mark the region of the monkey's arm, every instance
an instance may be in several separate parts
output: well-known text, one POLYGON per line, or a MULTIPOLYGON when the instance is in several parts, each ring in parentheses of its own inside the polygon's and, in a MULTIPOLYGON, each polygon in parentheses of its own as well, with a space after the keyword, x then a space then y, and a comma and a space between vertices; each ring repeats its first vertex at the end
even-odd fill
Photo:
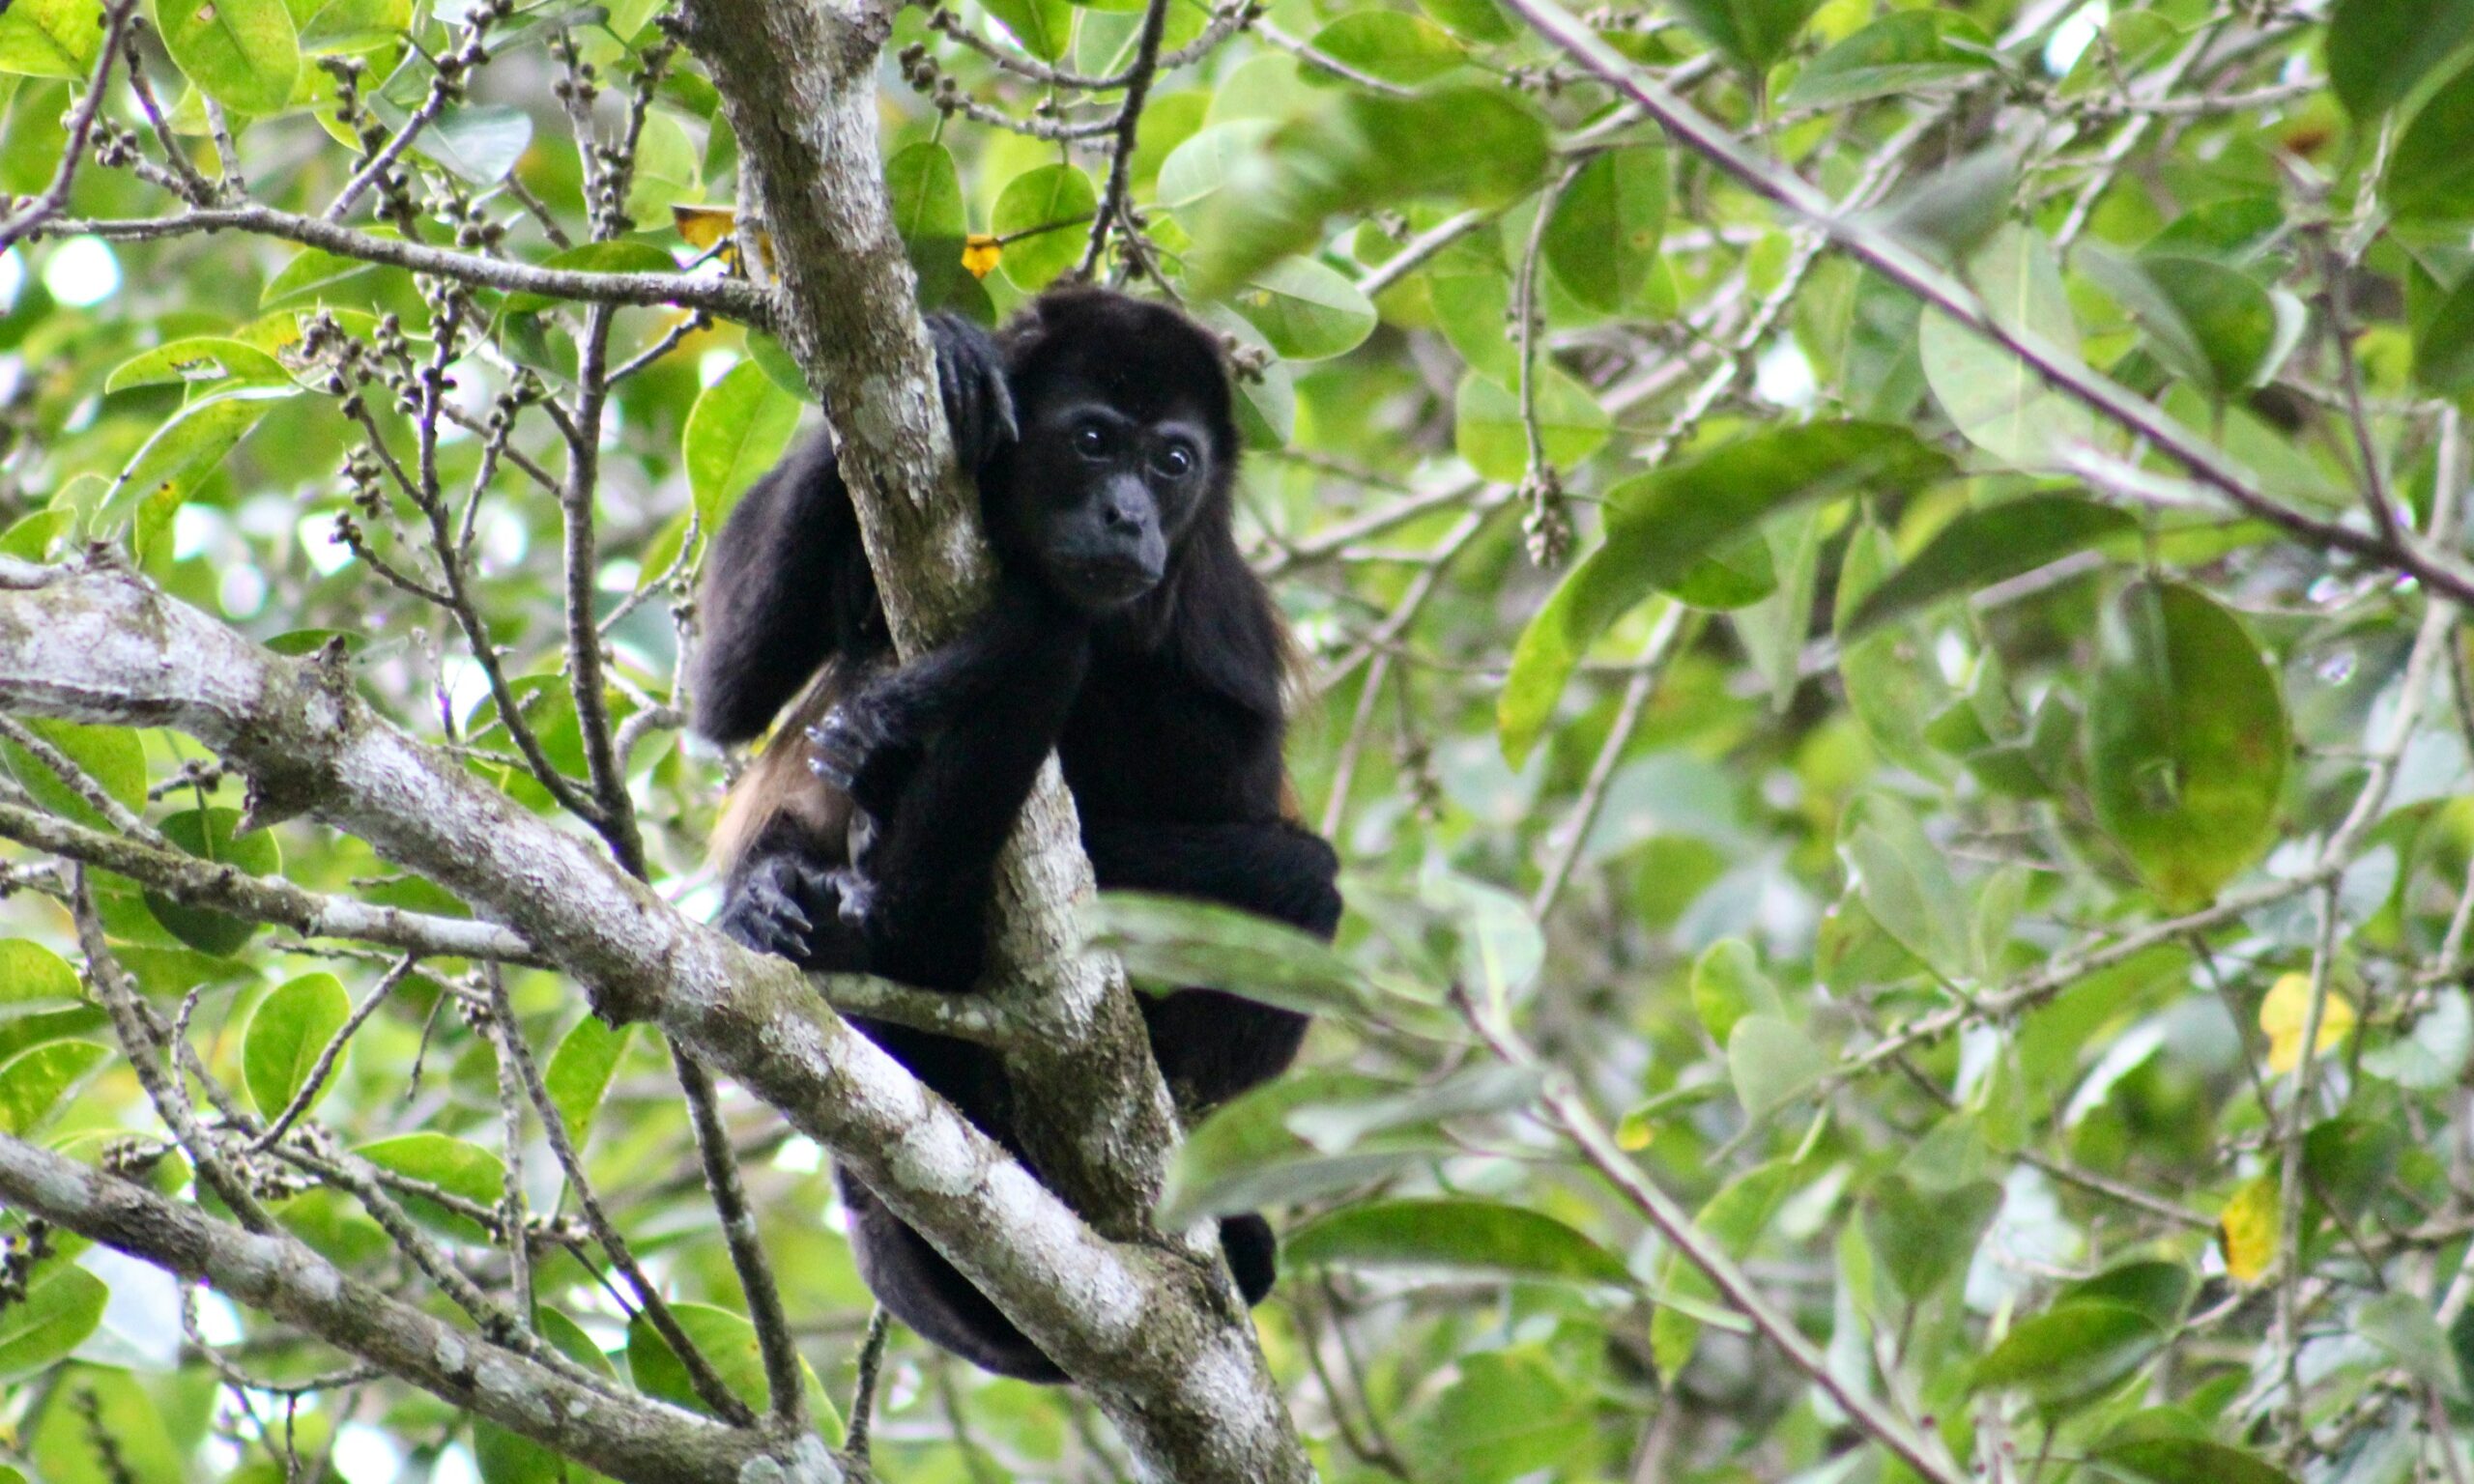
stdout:
POLYGON ((1343 906, 1337 885, 1338 859, 1331 844, 1302 826, 1283 820, 1256 823, 1190 823, 1139 820, 1095 820, 1084 823, 1084 842, 1100 886, 1194 898, 1274 919, 1330 941, 1343 906))
MULTIPOLYGON (((876 585, 861 543, 856 516, 828 434, 809 440, 747 492, 723 527, 706 560, 702 602, 704 630, 689 676, 696 729, 715 741, 735 742, 755 737, 830 655, 869 653, 885 645, 876 585)), ((928 320, 935 347, 939 385, 959 460, 975 473, 1017 428, 999 352, 983 330, 954 316, 938 313, 928 320)))
POLYGON ((1020 579, 1007 579, 988 613, 950 646, 844 701, 841 719, 822 729, 821 765, 850 780, 854 798, 868 817, 868 842, 853 867, 836 876, 844 916, 866 939, 870 970, 925 987, 968 990, 980 973, 994 864, 1077 697, 1090 658, 1088 621, 1020 579))

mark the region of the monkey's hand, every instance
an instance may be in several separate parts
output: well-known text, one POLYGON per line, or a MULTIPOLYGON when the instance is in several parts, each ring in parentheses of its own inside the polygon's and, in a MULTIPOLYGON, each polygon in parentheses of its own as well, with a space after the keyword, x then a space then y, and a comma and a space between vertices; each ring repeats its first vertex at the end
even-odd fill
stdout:
POLYGON ((834 872, 787 853, 767 857, 738 883, 714 926, 732 938, 760 953, 773 954, 804 964, 812 953, 811 935, 820 922, 833 919, 842 910, 835 895, 834 872))
POLYGON ((810 747, 809 767, 818 777, 849 795, 861 812, 878 822, 890 817, 904 788, 923 756, 928 736, 900 702, 899 693, 864 691, 838 703, 820 724, 806 732, 810 747))
POLYGON ((939 312, 928 316, 926 322, 935 345, 941 396, 960 467, 975 475, 999 447, 1020 438, 1015 410, 999 351, 992 338, 980 328, 953 313, 939 312))

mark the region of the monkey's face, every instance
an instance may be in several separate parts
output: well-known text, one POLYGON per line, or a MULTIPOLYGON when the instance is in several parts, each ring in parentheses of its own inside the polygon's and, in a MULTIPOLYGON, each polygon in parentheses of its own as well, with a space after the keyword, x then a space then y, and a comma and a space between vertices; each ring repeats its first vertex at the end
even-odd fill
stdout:
POLYGON ((1077 607, 1102 614, 1137 600, 1157 586, 1168 569, 1171 554, 1215 484, 1209 427, 1201 417, 1179 406, 1141 406, 1143 399, 1108 397, 1087 387, 1061 387, 1062 395, 1042 398, 1029 411, 1005 481, 1007 508, 991 512, 1013 559, 1033 561, 1047 585, 1077 607))

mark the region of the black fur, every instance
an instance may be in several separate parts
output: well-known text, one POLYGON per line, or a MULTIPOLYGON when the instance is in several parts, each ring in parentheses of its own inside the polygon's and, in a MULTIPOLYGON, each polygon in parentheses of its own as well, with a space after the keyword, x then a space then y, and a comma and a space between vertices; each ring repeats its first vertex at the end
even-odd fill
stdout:
MULTIPOLYGON (((1215 339, 1172 309, 1083 287, 1038 299, 992 341, 959 320, 933 320, 947 409, 964 458, 974 462, 1001 576, 991 608, 963 637, 908 668, 886 669, 890 644, 846 488, 823 439, 801 449, 753 488, 717 539, 705 584, 705 635, 692 675, 697 729, 724 742, 750 738, 828 661, 862 678, 807 736, 815 782, 848 806, 771 815, 733 865, 721 925, 743 941, 818 969, 865 970, 938 990, 967 991, 981 972, 994 860, 1049 751, 1059 752, 1100 885, 1188 895, 1257 912, 1329 938, 1341 910, 1329 844, 1283 816, 1283 632, 1268 594, 1241 557, 1230 528, 1230 488, 1238 453, 1227 376, 1215 339), (1191 453, 1192 472, 1175 476, 1173 445, 1191 453)), ((1063 1375, 918 1235, 845 1176, 861 1272, 887 1308, 935 1342, 1000 1374, 1055 1382, 1063 1375)), ((1184 1109, 1206 1108, 1280 1072, 1295 1056, 1306 1018, 1214 991, 1194 988, 1142 1003, 1154 1055, 1184 1109)), ((860 1028, 1019 1156, 1004 1069, 986 1048, 863 1019, 860 1028)), ((1255 1302, 1273 1286, 1276 1243, 1267 1222, 1250 1213, 1222 1222, 1223 1245, 1242 1294, 1255 1302)))

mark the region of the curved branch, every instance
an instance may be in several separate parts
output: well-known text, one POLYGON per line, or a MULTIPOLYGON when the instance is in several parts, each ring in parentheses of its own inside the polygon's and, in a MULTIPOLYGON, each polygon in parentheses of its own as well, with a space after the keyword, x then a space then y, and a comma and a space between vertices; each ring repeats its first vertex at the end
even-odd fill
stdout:
POLYGON ((319 217, 250 204, 191 211, 169 216, 105 219, 54 218, 39 227, 44 236, 88 235, 111 241, 148 241, 234 230, 284 240, 342 256, 509 293, 529 293, 576 301, 644 306, 670 305, 705 310, 760 328, 769 326, 769 302, 762 292, 742 281, 682 272, 600 272, 555 269, 449 250, 375 235, 319 217))
POLYGON ((189 1279, 205 1281, 228 1296, 291 1324, 446 1401, 630 1484, 705 1484, 716 1478, 776 1477, 786 1484, 827 1484, 842 1477, 820 1440, 812 1435, 786 1441, 730 1429, 648 1396, 614 1399, 352 1278, 288 1234, 253 1235, 146 1189, 10 1136, 0 1136, 0 1199, 104 1245, 189 1279))
POLYGON ((374 716, 339 667, 274 655, 131 574, 112 568, 46 568, 0 556, 0 707, 96 724, 173 728, 198 738, 248 778, 253 817, 303 813, 362 838, 383 855, 440 883, 586 985, 605 1015, 652 1021, 701 1062, 728 1074, 847 1164, 1093 1393, 1159 1475, 1206 1484, 1284 1484, 1311 1476, 1243 1314, 1221 1290, 1218 1264, 1165 1243, 1113 1243, 824 1004, 808 980, 785 960, 754 954, 685 917, 584 839, 553 827, 374 716))
POLYGON ((2196 482, 2245 512, 2277 525, 2297 538, 2409 574, 2435 591, 2460 601, 2474 601, 2474 570, 2427 543, 2402 535, 2396 539, 2308 514, 2271 498, 2246 470, 2166 413, 2042 337, 1999 324, 1974 292, 1872 220, 1845 212, 1811 184, 1760 155, 1620 54, 1555 0, 1506 0, 1533 28, 1658 123, 1672 139, 1695 152, 1749 190, 1815 225, 1854 257, 1977 335, 2009 351, 2056 390, 2133 433, 2187 470, 2196 482))

